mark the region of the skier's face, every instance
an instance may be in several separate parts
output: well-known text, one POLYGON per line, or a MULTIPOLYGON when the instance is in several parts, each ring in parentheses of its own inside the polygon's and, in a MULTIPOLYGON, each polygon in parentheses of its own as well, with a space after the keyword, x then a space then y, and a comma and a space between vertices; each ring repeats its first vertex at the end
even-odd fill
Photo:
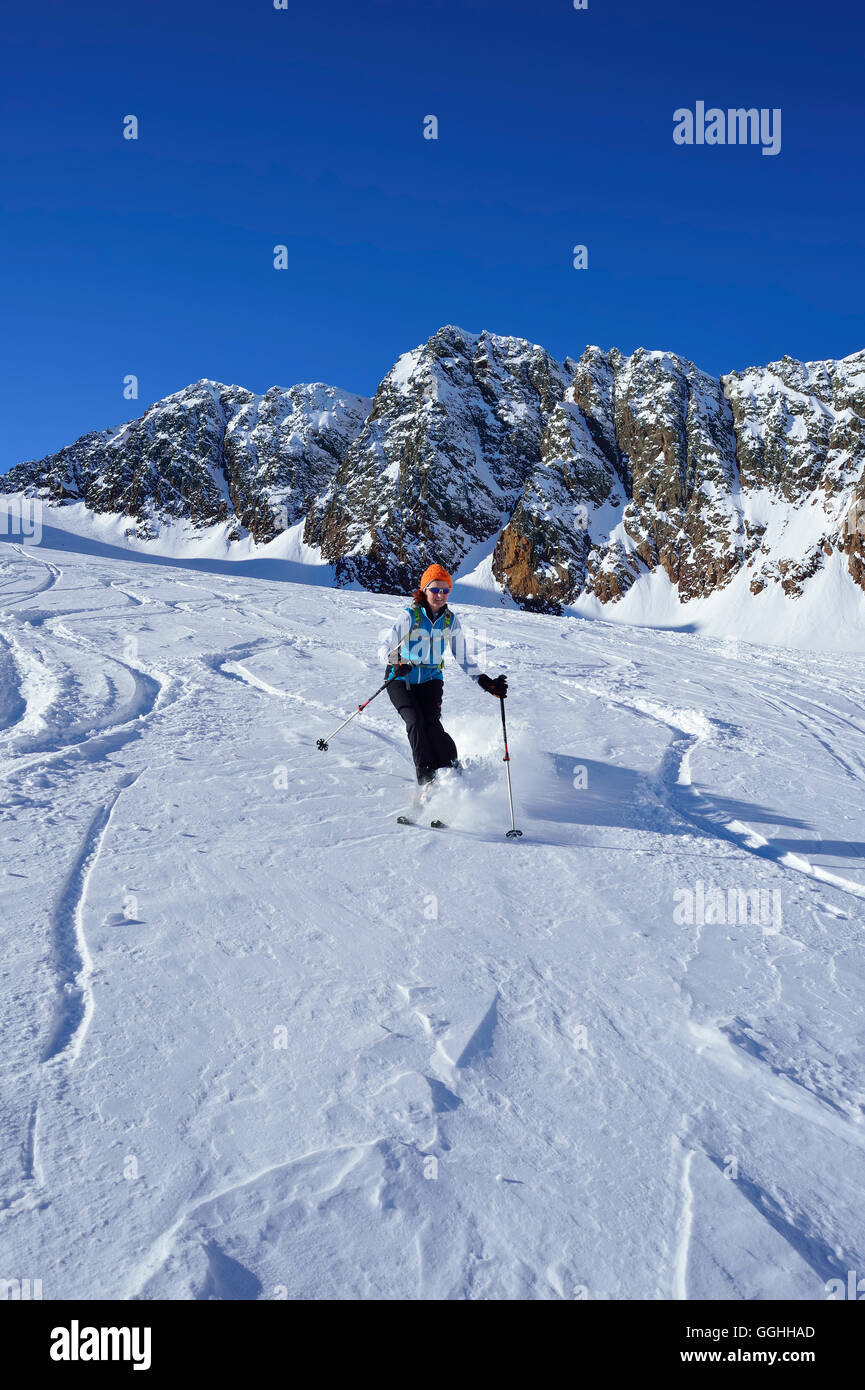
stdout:
POLYGON ((450 591, 448 587, 437 581, 426 588, 425 593, 432 608, 436 612, 441 610, 445 606, 450 591))

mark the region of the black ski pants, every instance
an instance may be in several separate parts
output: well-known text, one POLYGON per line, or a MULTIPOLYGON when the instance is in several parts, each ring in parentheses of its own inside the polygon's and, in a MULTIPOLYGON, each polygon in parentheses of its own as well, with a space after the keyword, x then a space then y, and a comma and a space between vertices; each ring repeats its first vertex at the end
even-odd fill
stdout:
POLYGON ((405 723, 414 761, 418 784, 429 782, 438 768, 451 766, 456 763, 458 756, 456 745, 441 723, 441 708, 443 692, 443 680, 431 680, 408 686, 400 679, 387 686, 391 701, 405 723))

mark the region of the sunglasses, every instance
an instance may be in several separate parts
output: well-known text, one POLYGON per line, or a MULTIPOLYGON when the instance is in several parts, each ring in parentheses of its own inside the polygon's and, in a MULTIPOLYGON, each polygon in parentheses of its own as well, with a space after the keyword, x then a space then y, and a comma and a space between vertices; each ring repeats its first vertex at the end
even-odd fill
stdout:
POLYGON ((447 587, 439 587, 431 585, 427 587, 429 592, 436 595, 440 594, 448 595, 451 590, 447 587))

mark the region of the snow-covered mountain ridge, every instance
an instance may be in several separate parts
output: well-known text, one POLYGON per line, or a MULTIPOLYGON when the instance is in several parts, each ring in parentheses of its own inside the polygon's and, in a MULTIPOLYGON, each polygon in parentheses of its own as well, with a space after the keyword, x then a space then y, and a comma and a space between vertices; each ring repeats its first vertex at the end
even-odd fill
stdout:
POLYGON ((88 511, 128 518, 127 538, 157 542, 172 522, 188 522, 195 537, 221 526, 228 541, 265 545, 302 523, 302 543, 332 567, 332 581, 384 592, 408 591, 433 558, 464 580, 483 557, 487 584, 522 607, 554 613, 618 604, 633 589, 654 593, 653 571, 666 575, 684 619, 702 601, 735 585, 739 610, 775 590, 796 602, 829 570, 850 604, 865 587, 865 349, 838 361, 800 363, 790 358, 714 379, 677 354, 639 349, 630 356, 588 345, 579 360, 558 361, 525 340, 446 327, 398 360, 371 400, 318 383, 256 393, 203 380, 150 406, 143 416, 117 429, 91 433, 46 459, 21 464, 0 480, 2 491, 36 494, 54 503, 83 502, 88 511))

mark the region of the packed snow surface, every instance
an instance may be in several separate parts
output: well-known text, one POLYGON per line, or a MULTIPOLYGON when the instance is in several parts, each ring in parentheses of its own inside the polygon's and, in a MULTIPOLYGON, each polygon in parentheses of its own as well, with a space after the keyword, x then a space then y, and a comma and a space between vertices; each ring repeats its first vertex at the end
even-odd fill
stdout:
POLYGON ((412 794, 412 771, 404 728, 384 694, 319 751, 316 747, 383 679, 376 651, 402 600, 334 589, 301 551, 250 568, 217 558, 167 557, 48 527, 41 545, 0 544, 0 728, 3 804, 0 1275, 42 1279, 44 1298, 825 1299, 827 1281, 865 1269, 865 1082, 863 1074, 865 871, 865 659, 573 617, 539 617, 485 602, 457 604, 464 625, 480 629, 486 671, 509 673, 508 727, 518 840, 511 840, 498 703, 448 664, 443 715, 468 766, 432 803, 449 830, 396 825, 412 794))

